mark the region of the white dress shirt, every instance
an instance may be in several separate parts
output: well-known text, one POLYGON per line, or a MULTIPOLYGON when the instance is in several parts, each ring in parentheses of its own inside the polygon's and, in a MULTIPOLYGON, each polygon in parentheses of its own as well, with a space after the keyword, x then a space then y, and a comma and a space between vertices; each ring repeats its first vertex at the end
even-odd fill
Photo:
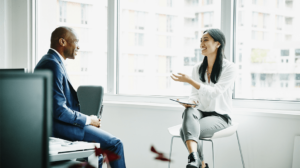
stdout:
POLYGON ((191 78, 195 81, 201 85, 199 90, 193 87, 192 88, 191 94, 189 98, 189 102, 195 101, 198 105, 197 108, 202 111, 207 112, 214 111, 221 114, 230 114, 232 107, 232 93, 234 86, 234 82, 237 75, 238 70, 235 64, 225 59, 223 59, 222 71, 219 78, 218 82, 215 84, 210 81, 208 84, 207 74, 205 74, 205 78, 206 82, 201 82, 199 75, 199 69, 202 62, 199 63, 194 66, 193 69, 191 78))
MULTIPOLYGON (((58 54, 61 60, 65 67, 66 64, 66 60, 60 55, 61 54, 54 49, 52 48, 49 48, 58 54)), ((86 122, 85 125, 89 125, 91 122, 91 117, 86 115, 85 114, 86 118, 86 122)))

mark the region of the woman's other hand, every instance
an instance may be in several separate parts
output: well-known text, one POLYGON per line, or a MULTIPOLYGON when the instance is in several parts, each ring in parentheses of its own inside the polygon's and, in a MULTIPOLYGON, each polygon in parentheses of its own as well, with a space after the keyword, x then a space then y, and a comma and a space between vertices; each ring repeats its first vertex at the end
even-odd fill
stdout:
POLYGON ((178 73, 178 75, 172 74, 171 77, 174 81, 185 82, 190 83, 191 79, 189 76, 181 73, 178 73))

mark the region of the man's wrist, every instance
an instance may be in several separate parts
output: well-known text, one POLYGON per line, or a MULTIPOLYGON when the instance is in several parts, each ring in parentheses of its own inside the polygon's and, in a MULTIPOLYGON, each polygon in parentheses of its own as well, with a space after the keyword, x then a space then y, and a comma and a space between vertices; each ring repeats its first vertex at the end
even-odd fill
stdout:
POLYGON ((90 125, 91 121, 91 117, 90 116, 86 116, 86 124, 84 125, 90 125))

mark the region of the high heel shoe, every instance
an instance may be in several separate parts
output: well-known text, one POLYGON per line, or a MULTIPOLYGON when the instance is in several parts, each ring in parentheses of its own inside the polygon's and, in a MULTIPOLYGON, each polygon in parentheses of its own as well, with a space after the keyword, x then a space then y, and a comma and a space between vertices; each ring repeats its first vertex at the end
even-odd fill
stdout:
POLYGON ((199 156, 198 152, 192 152, 188 157, 188 163, 186 167, 187 168, 199 168, 199 167, 201 168, 202 164, 201 164, 202 162, 199 156))
POLYGON ((209 168, 208 164, 206 163, 205 162, 206 167, 204 168, 209 168))

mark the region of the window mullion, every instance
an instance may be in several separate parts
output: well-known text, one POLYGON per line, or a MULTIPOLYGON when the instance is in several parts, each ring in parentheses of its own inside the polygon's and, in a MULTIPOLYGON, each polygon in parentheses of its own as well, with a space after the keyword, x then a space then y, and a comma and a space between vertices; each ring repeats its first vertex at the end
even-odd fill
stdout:
POLYGON ((118 39, 117 41, 118 33, 117 34, 118 26, 118 4, 119 0, 108 0, 107 15, 107 24, 108 28, 107 33, 107 92, 111 94, 116 94, 117 88, 117 84, 116 86, 117 80, 117 48, 118 44, 117 46, 118 39))
POLYGON ((233 23, 233 6, 234 0, 222 0, 221 3, 221 29, 224 34, 226 39, 225 54, 226 58, 231 61, 233 61, 233 23))

